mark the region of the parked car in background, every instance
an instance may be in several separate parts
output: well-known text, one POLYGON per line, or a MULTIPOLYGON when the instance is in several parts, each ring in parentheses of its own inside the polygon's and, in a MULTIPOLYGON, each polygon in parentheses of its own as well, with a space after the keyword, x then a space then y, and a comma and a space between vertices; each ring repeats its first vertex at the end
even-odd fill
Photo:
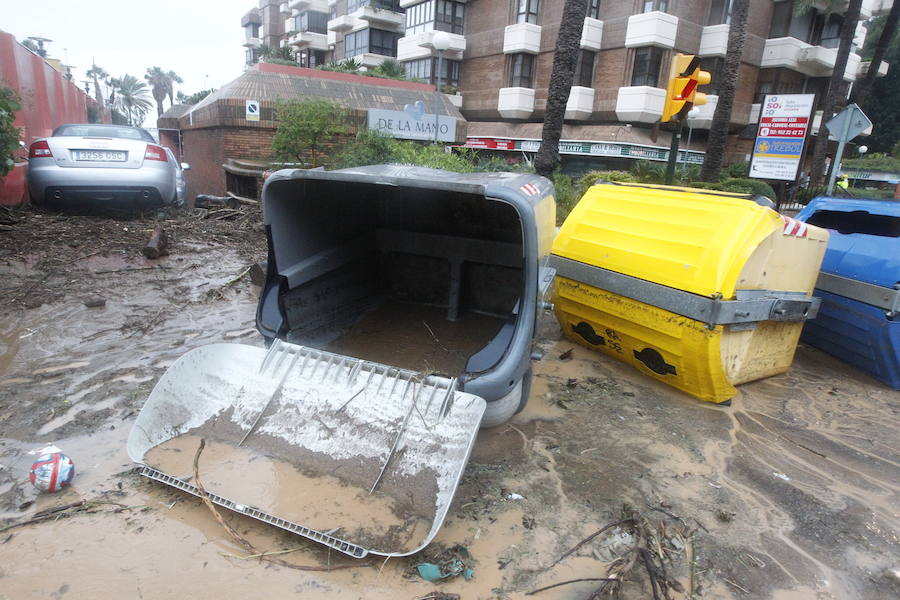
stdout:
POLYGON ((183 172, 190 169, 190 165, 187 163, 179 163, 171 149, 165 148, 168 159, 175 165, 176 189, 176 199, 172 206, 180 208, 184 207, 186 194, 186 180, 183 172))
POLYGON ((95 124, 66 124, 57 128, 50 137, 35 141, 30 147, 27 180, 32 202, 72 206, 84 204, 102 205, 177 206, 183 203, 184 189, 182 184, 180 202, 178 180, 183 181, 182 169, 171 152, 159 145, 146 130, 130 126, 95 124))

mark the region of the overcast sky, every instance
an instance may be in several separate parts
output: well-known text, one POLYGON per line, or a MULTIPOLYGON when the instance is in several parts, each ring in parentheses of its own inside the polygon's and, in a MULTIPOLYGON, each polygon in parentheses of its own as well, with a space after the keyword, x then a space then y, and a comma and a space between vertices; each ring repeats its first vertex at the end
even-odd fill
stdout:
MULTIPOLYGON (((243 31, 240 26, 241 16, 258 3, 254 0, 143 0, 36 0, 16 2, 13 10, 11 0, 0 0, 1 9, 0 28, 15 35, 19 42, 30 36, 50 38, 48 55, 74 66, 73 75, 80 88, 93 61, 113 76, 131 74, 141 79, 148 67, 156 66, 177 72, 185 82, 175 88, 189 94, 208 87, 219 87, 240 75, 244 64, 243 31)), ((155 104, 145 126, 155 126, 155 104)))

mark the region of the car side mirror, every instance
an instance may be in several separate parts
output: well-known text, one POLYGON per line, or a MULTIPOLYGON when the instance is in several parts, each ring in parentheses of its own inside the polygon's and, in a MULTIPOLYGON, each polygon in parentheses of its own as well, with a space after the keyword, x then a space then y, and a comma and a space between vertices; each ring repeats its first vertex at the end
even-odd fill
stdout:
POLYGON ((190 164, 185 162, 182 162, 181 164, 181 168, 184 170, 190 170, 190 164))

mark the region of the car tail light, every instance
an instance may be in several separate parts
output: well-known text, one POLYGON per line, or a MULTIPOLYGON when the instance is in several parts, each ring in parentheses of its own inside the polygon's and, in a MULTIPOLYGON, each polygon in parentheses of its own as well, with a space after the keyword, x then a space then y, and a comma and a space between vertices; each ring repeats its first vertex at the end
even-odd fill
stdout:
POLYGON ((168 159, 164 149, 156 145, 148 144, 145 153, 144 160, 153 160, 157 161, 168 162, 168 159))
POLYGON ((52 157, 52 153, 46 140, 40 140, 33 143, 30 147, 29 154, 29 158, 35 158, 52 157))

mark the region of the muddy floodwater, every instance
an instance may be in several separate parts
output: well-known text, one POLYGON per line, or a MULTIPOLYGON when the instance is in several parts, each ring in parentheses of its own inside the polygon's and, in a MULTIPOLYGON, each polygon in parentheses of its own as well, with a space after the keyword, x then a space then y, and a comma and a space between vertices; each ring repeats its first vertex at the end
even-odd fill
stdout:
MULTIPOLYGON (((293 465, 244 448, 207 440, 198 463, 200 480, 207 491, 243 505, 259 509, 272 515, 367 548, 375 548, 384 553, 412 551, 426 536, 432 524, 420 518, 406 516, 404 507, 393 498, 348 484, 333 476, 303 472, 293 465)), ((182 435, 152 448, 143 459, 146 464, 170 475, 191 481, 193 477, 193 462, 202 438, 192 435, 182 435)))
MULTIPOLYGON (((638 371, 567 342, 551 318, 543 325, 528 406, 508 424, 481 431, 444 525, 430 546, 414 557, 357 561, 237 513, 222 511, 223 518, 260 553, 275 552, 282 565, 266 561, 234 542, 199 499, 136 475, 124 447, 129 429, 156 382, 179 355, 204 344, 236 341, 263 346, 254 326, 257 292, 246 274, 251 263, 265 258, 265 241, 258 220, 214 221, 190 211, 161 220, 174 241, 169 257, 147 261, 139 253, 157 219, 116 220, 26 211, 13 214, 14 229, 0 235, 0 599, 63 598, 96 600, 194 598, 418 599, 422 598, 580 600, 589 598, 603 582, 579 581, 527 596, 528 592, 575 579, 604 577, 627 557, 635 537, 627 525, 613 527, 579 545, 603 527, 621 521, 625 506, 662 532, 658 551, 679 588, 669 590, 672 599, 877 600, 900 597, 900 394, 819 351, 801 345, 789 373, 743 386, 729 407, 704 403, 642 376, 638 371), (39 495, 27 480, 33 452, 52 441, 77 465, 72 486, 54 495, 39 495), (461 555, 474 578, 453 577, 435 584, 421 580, 414 567, 423 561, 443 563, 461 555)), ((299 522, 326 530, 375 522, 388 527, 398 505, 376 496, 382 513, 353 504, 360 492, 332 483, 311 494, 293 484, 281 493, 283 467, 266 464, 265 457, 233 457, 216 465, 217 449, 209 448, 199 460, 206 484, 257 491, 254 501, 295 513, 299 522), (331 485, 351 499, 339 506, 324 492, 331 485)), ((649 577, 640 564, 623 580, 622 599, 652 599, 649 577)), ((185 447, 165 459, 178 476, 190 476, 196 445, 184 440, 185 447)), ((428 361, 456 360, 435 343, 428 361)), ((423 326, 416 343, 435 341, 423 326)), ((446 334, 426 317, 441 345, 446 334)))

